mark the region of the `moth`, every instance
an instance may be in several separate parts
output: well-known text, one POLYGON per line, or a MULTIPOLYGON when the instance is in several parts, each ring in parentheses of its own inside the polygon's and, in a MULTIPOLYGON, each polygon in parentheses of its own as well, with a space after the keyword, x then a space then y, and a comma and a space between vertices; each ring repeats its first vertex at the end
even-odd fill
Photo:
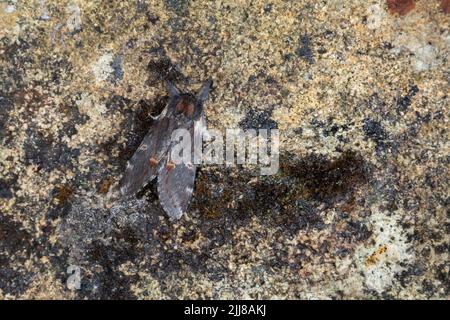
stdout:
MULTIPOLYGON (((177 220, 186 212, 193 194, 196 170, 196 163, 193 161, 174 164, 171 159, 175 141, 172 141, 172 131, 179 129, 185 129, 189 132, 192 142, 200 138, 206 129, 206 121, 203 106, 208 97, 212 82, 210 78, 202 87, 196 96, 190 93, 181 93, 172 83, 167 82, 169 101, 159 116, 155 117, 149 131, 128 163, 119 187, 123 197, 128 198, 136 194, 140 189, 157 177, 157 187, 160 204, 171 220, 177 220)), ((192 148, 192 158, 197 149, 192 148)))

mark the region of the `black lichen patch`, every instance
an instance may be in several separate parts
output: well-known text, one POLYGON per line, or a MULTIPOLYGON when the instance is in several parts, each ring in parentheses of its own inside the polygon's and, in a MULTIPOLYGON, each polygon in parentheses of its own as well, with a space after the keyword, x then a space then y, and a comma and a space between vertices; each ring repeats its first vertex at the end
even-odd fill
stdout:
POLYGON ((123 112, 128 108, 134 104, 131 100, 119 95, 111 95, 113 96, 109 97, 105 104, 108 113, 121 112, 123 112))
POLYGON ((189 0, 165 0, 165 4, 168 9, 178 14, 178 15, 182 15, 182 16, 187 14, 189 6, 189 0))
POLYGON ((272 12, 273 6, 270 2, 268 5, 267 3, 264 7, 264 13, 268 14, 268 13, 272 12))
POLYGON ((247 112, 245 117, 239 124, 240 127, 245 130, 248 129, 277 129, 279 124, 271 118, 272 114, 272 110, 258 111, 252 109, 247 112))
POLYGON ((72 161, 75 161, 80 152, 78 149, 71 149, 66 145, 61 143, 51 135, 46 136, 41 132, 36 129, 29 127, 26 132, 28 137, 23 146, 25 153, 25 160, 27 164, 32 164, 37 165, 39 169, 50 171, 58 167, 73 167, 72 161))
POLYGON ((296 49, 295 53, 301 58, 308 62, 309 64, 313 64, 314 62, 314 56, 311 47, 311 40, 309 36, 307 35, 302 35, 300 38, 300 46, 296 49))
POLYGON ((447 296, 450 292, 450 262, 447 261, 437 265, 435 268, 435 278, 440 284, 442 288, 444 288, 445 293, 447 296))
MULTIPOLYGON (((335 137, 340 141, 345 143, 348 142, 348 138, 346 137, 345 132, 348 131, 349 127, 353 125, 353 123, 343 124, 337 124, 333 122, 332 118, 328 119, 327 123, 320 126, 324 136, 331 136, 335 137)), ((335 147, 338 149, 339 147, 340 146, 335 147)))
POLYGON ((149 73, 149 77, 147 81, 148 85, 152 86, 161 81, 166 81, 177 82, 181 80, 185 80, 186 78, 181 71, 178 65, 172 63, 167 57, 162 57, 156 60, 151 60, 148 64, 147 69, 149 73))
POLYGON ((52 193, 51 198, 57 200, 53 202, 50 208, 47 212, 46 215, 48 219, 53 220, 63 217, 67 215, 71 208, 71 199, 75 191, 72 186, 63 185, 55 188, 52 193))
POLYGON ((12 220, 8 217, 2 214, 0 217, 0 247, 2 258, 6 258, 8 256, 20 255, 22 251, 29 252, 31 251, 31 237, 29 233, 18 223, 12 220))
POLYGON ((153 25, 154 25, 159 21, 159 17, 153 12, 149 9, 148 4, 143 0, 137 0, 136 7, 137 12, 140 13, 145 13, 148 23, 149 22, 153 25))
POLYGON ((354 240, 358 242, 367 240, 373 234, 367 227, 367 226, 359 221, 355 221, 347 219, 348 217, 345 213, 341 221, 346 221, 346 225, 342 229, 337 232, 337 235, 342 239, 348 240, 350 242, 354 240))
POLYGON ((111 67, 112 65, 113 71, 111 81, 111 82, 116 83, 120 82, 123 79, 124 73, 122 66, 122 57, 120 56, 116 56, 113 61, 111 67))
POLYGON ((49 57, 45 56, 35 63, 38 65, 44 70, 46 70, 46 76, 42 80, 34 81, 33 84, 35 86, 52 87, 53 91, 54 92, 59 94, 63 93, 65 83, 71 80, 73 75, 73 67, 71 63, 67 57, 63 56, 57 56, 49 57))
POLYGON ((60 139, 64 135, 70 137, 78 133, 77 126, 84 124, 88 120, 88 116, 80 113, 78 108, 76 107, 74 101, 72 104, 62 105, 59 107, 59 111, 66 116, 68 120, 64 127, 65 129, 60 132, 60 139))
POLYGON ((92 244, 88 251, 89 261, 101 271, 88 276, 84 280, 84 285, 80 293, 80 297, 87 297, 91 299, 137 299, 131 292, 130 285, 138 280, 138 276, 128 276, 119 270, 119 265, 125 262, 134 260, 138 251, 133 246, 138 241, 132 237, 126 236, 125 241, 121 241, 121 237, 133 231, 126 229, 113 238, 121 244, 105 245, 101 240, 95 240, 92 244))
POLYGON ((4 294, 9 294, 14 296, 18 296, 26 291, 31 282, 33 278, 33 274, 29 272, 22 270, 18 270, 14 268, 7 266, 3 265, 0 269, 0 288, 4 294))
POLYGON ((410 106, 412 102, 412 98, 419 92, 419 89, 417 85, 412 85, 408 92, 405 96, 399 98, 397 102, 397 111, 398 113, 403 112, 410 106))
POLYGON ((8 68, 0 68, 0 73, 2 80, 2 91, 10 93, 21 89, 24 85, 25 72, 30 69, 34 61, 30 54, 29 50, 33 47, 34 43, 23 39, 18 39, 18 41, 9 41, 6 36, 0 40, 0 44, 2 51, 2 58, 8 62, 8 68))
POLYGON ((0 288, 4 294, 20 295, 22 293, 27 289, 28 285, 33 275, 24 271, 20 265, 33 251, 32 236, 25 230, 24 230, 22 225, 12 220, 8 217, 0 213, 0 265, 2 266, 0 269, 0 288), (15 266, 14 263, 18 263, 19 267, 15 266))
POLYGON ((381 123, 375 120, 371 119, 365 119, 364 122, 363 126, 363 130, 366 136, 367 137, 371 139, 375 142, 377 147, 377 151, 381 151, 381 150, 385 149, 387 143, 386 141, 388 137, 388 135, 381 124, 381 123))
POLYGON ((9 118, 9 112, 12 108, 13 106, 13 102, 11 98, 6 92, 0 91, 0 141, 4 142, 5 137, 7 133, 6 126, 7 122, 9 118))
POLYGON ((0 180, 0 198, 7 199, 9 199, 13 197, 13 194, 11 190, 9 185, 4 180, 0 180))

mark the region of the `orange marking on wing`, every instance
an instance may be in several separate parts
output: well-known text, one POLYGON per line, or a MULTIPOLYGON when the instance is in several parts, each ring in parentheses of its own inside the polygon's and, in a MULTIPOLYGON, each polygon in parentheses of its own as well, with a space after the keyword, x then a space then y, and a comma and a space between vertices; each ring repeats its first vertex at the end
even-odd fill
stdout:
POLYGON ((152 157, 151 157, 149 161, 150 162, 150 166, 152 167, 156 167, 158 164, 158 160, 156 158, 152 157))
POLYGON ((166 168, 169 172, 174 169, 176 165, 171 161, 166 165, 166 168))

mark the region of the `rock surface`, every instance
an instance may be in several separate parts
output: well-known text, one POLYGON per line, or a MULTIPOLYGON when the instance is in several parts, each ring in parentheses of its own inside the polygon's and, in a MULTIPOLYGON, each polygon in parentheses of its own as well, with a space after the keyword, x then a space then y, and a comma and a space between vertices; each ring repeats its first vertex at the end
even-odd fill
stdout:
POLYGON ((426 298, 448 299, 450 295, 450 219, 448 211, 448 136, 450 21, 444 2, 419 0, 395 13, 396 1, 361 1, 251 1, 153 1, 10 0, 0 2, 0 298, 66 299, 267 298, 295 299, 426 298), (196 91, 209 76, 215 83, 205 110, 209 128, 278 128, 280 132, 280 171, 274 176, 261 176, 256 168, 205 166, 198 172, 193 202, 187 215, 174 224, 168 220, 159 205, 154 184, 147 186, 135 200, 122 201, 113 196, 126 164, 150 126, 151 116, 159 113, 168 99, 164 81, 171 80, 184 90, 196 91), (69 266, 81 269, 81 286, 78 290, 67 285, 69 266))

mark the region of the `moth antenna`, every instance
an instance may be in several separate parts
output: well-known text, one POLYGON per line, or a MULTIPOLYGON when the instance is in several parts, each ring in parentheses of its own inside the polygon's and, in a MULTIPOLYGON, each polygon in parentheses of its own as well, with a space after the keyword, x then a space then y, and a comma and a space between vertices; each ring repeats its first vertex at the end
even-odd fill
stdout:
POLYGON ((199 92, 197 96, 197 101, 201 103, 205 102, 208 98, 210 89, 212 85, 213 82, 211 78, 209 78, 202 87, 199 92))
POLYGON ((180 91, 176 88, 174 84, 169 81, 166 81, 167 86, 169 93, 170 98, 172 98, 180 95, 180 91))

